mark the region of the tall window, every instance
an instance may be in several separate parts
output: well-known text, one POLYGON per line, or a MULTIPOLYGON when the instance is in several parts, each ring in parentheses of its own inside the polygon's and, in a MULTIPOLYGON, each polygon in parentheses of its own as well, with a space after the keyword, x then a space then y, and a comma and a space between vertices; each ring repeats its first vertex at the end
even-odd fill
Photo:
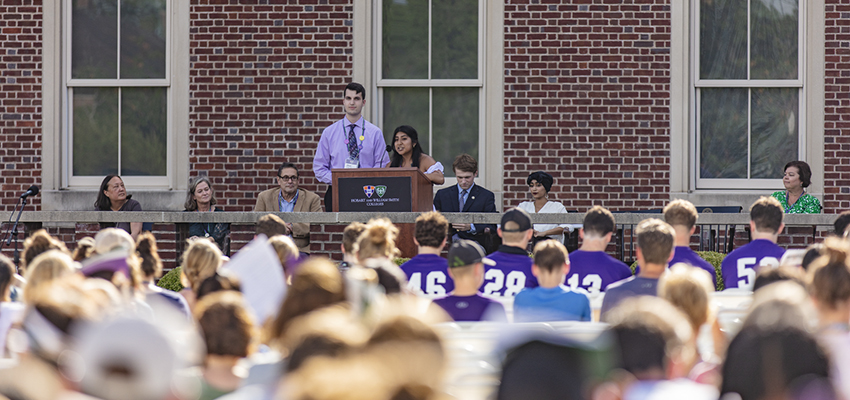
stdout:
POLYGON ((170 96, 169 49, 169 0, 64 0, 66 25, 64 81, 64 143, 66 166, 63 179, 68 186, 96 186, 105 174, 117 173, 139 185, 166 185, 169 166, 169 100, 170 96))
POLYGON ((798 0, 694 0, 697 30, 694 73, 696 109, 697 189, 753 188, 762 189, 775 188, 786 163, 800 158, 805 132, 801 132, 803 111, 803 31, 801 22, 805 2, 798 0))
MULTIPOLYGON (((379 123, 389 144, 394 130, 398 125, 411 125, 417 130, 422 149, 446 166, 446 176, 453 176, 450 165, 456 155, 465 152, 481 161, 483 128, 483 69, 482 64, 484 0, 379 0, 378 36, 379 40, 377 83, 379 90, 379 123)), ((485 171, 484 165, 480 165, 478 170, 485 171)))

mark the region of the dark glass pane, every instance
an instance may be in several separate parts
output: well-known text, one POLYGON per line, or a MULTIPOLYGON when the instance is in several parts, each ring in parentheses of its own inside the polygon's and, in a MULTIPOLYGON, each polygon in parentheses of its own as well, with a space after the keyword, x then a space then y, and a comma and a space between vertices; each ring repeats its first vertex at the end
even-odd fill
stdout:
POLYGON ((72 27, 71 68, 72 78, 79 79, 113 79, 117 77, 117 0, 72 0, 72 27))
POLYGON ((429 139, 429 88, 385 88, 383 94, 384 127, 383 131, 387 145, 392 143, 394 129, 401 125, 408 125, 413 127, 417 132, 420 144, 423 151, 430 154, 429 139))
POLYGON ((166 0, 122 0, 121 5, 121 78, 126 79, 153 78, 165 78, 166 62, 166 0))
POLYGON ((700 78, 705 79, 747 79, 747 0, 700 0, 700 78))
POLYGON ((797 0, 752 0, 751 11, 751 79, 796 79, 798 75, 798 26, 799 12, 797 0))
POLYGON ((100 176, 118 173, 118 88, 75 88, 72 93, 73 115, 73 176, 100 176))
POLYGON ((433 135, 432 156, 445 166, 445 176, 455 176, 450 166, 456 156, 463 153, 469 154, 479 161, 479 88, 433 88, 433 135))
POLYGON ((428 79, 428 0, 383 0, 382 19, 382 74, 384 79, 428 79))
POLYGON ((751 155, 751 178, 780 179, 784 173, 783 168, 786 163, 798 159, 799 109, 799 88, 775 88, 765 89, 753 88, 752 92, 751 143, 752 148, 751 155))
POLYGON ((163 88, 123 88, 122 93, 121 144, 121 175, 166 176, 167 134, 167 90, 163 88))
POLYGON ((700 178, 747 178, 747 160, 748 88, 704 88, 699 90, 700 100, 700 115, 699 119, 700 133, 700 178))
POLYGON ((478 0, 433 0, 432 5, 432 79, 478 79, 478 0))

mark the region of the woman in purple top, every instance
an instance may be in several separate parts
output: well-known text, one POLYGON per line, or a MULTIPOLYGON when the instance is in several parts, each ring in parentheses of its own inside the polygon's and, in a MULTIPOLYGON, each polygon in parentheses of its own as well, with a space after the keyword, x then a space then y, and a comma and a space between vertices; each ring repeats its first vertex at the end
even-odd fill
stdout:
MULTIPOLYGON (((94 204, 96 210, 101 211, 142 211, 141 204, 137 201, 131 199, 132 195, 128 195, 123 181, 119 175, 110 174, 105 177, 100 186, 97 199, 94 204)), ((143 223, 139 222, 120 222, 113 226, 129 232, 135 241, 142 230, 143 223)), ((100 224, 105 227, 107 224, 100 224)))

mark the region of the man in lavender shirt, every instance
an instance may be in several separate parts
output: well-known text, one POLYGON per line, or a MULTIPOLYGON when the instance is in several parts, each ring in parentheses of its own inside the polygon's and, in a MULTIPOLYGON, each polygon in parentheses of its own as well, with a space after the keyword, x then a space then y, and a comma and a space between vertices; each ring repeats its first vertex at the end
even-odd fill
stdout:
POLYGON ((344 99, 345 117, 324 129, 321 136, 313 161, 313 170, 316 178, 321 182, 330 185, 324 197, 325 203, 325 210, 329 212, 333 211, 332 198, 333 198, 331 169, 340 168, 381 168, 389 162, 385 140, 380 129, 367 121, 361 116, 365 100, 365 89, 361 84, 352 82, 347 85, 344 91, 344 99))

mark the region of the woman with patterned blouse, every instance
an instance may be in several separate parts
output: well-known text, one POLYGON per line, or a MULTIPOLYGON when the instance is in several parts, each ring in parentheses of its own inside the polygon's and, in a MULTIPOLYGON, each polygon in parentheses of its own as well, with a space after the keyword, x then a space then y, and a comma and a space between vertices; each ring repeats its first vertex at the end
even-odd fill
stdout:
POLYGON ((818 199, 810 194, 806 193, 805 188, 811 184, 811 177, 812 173, 808 164, 802 161, 792 161, 785 165, 784 172, 783 183, 786 190, 774 192, 771 196, 778 200, 784 207, 785 213, 794 214, 816 214, 821 212, 821 206, 818 199))

